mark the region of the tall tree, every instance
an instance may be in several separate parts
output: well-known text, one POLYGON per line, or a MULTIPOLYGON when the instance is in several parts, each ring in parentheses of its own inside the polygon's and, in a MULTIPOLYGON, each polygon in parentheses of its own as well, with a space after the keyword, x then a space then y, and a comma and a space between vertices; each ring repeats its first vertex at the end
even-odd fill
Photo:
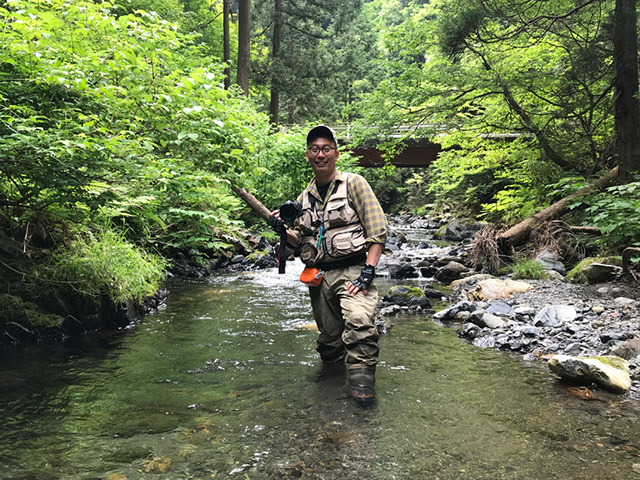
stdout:
MULTIPOLYGON (((282 0, 275 0, 272 47, 272 62, 275 63, 279 61, 280 53, 281 34, 282 0)), ((276 74, 272 74, 271 83, 270 108, 269 107, 270 120, 273 125, 278 125, 279 109, 279 76, 276 74)))
POLYGON ((304 0, 293 2, 283 2, 276 0, 255 1, 254 20, 256 24, 254 40, 259 46, 258 50, 270 52, 268 57, 258 57, 252 65, 252 78, 261 83, 270 86, 271 95, 268 100, 272 121, 295 123, 319 119, 329 122, 339 119, 343 109, 352 95, 354 83, 362 81, 366 76, 367 67, 377 55, 374 29, 361 14, 363 0, 331 0, 323 2, 304 0))
POLYGON ((636 0, 616 0, 614 30, 614 61, 616 72, 616 92, 615 115, 616 138, 618 159, 618 176, 623 181, 629 181, 634 171, 640 171, 640 105, 638 99, 638 66, 637 23, 636 0))
POLYGON ((237 76, 236 81, 247 96, 249 89, 250 65, 250 52, 251 30, 251 0, 238 0, 238 47, 237 76))
POLYGON ((230 36, 229 32, 230 12, 230 5, 229 0, 223 0, 223 61, 225 65, 224 72, 224 88, 228 90, 231 84, 230 52, 230 36))

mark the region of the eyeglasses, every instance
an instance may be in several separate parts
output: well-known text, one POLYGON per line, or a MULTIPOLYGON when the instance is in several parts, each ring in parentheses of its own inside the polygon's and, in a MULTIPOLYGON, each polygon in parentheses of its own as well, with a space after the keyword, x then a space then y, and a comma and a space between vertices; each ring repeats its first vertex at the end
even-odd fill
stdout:
POLYGON ((338 148, 334 147, 333 147, 326 145, 321 148, 315 145, 309 148, 308 147, 308 151, 314 155, 318 155, 321 150, 326 156, 332 152, 338 148))

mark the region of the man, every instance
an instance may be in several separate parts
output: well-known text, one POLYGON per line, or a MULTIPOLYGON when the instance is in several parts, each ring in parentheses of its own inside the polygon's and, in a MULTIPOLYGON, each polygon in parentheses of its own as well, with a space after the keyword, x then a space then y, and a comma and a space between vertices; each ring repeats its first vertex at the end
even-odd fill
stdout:
MULTIPOLYGON (((387 223, 382 209, 370 186, 362 176, 336 171, 336 162, 339 156, 338 144, 334 131, 327 126, 319 125, 310 130, 307 136, 306 160, 316 175, 297 200, 302 206, 302 212, 295 222, 293 230, 287 229, 287 242, 300 249, 300 257, 307 267, 314 267, 325 273, 319 286, 309 286, 310 295, 314 317, 320 332, 316 347, 326 368, 341 366, 347 361, 351 394, 360 405, 370 405, 374 400, 375 371, 378 358, 378 333, 374 322, 378 299, 377 289, 371 284, 375 277, 375 269, 383 252, 387 234, 387 223)), ((278 211, 273 211, 272 223, 275 228, 283 228, 278 211)))

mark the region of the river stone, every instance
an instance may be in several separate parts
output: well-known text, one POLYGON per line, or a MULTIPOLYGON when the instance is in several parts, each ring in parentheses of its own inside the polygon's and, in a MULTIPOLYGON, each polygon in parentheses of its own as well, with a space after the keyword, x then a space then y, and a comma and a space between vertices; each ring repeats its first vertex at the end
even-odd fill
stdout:
POLYGON ((492 329, 500 328, 505 326, 506 322, 500 317, 496 315, 489 313, 485 313, 481 316, 480 321, 482 322, 482 326, 492 329))
POLYGON ((514 315, 513 309, 510 305, 505 302, 498 301, 492 303, 487 309, 487 313, 488 313, 500 316, 505 316, 510 317, 514 315))
POLYGON ((558 272, 562 275, 566 274, 566 268, 561 262, 557 255, 545 249, 536 256, 535 261, 539 263, 545 270, 550 270, 558 272))
POLYGON ((473 323, 464 323, 461 330, 461 335, 467 338, 474 339, 482 334, 482 330, 480 327, 473 323))
POLYGON ((435 276, 438 281, 446 285, 450 284, 453 281, 459 279, 464 272, 468 271, 467 267, 456 261, 451 261, 443 267, 439 269, 435 276))
POLYGON ((632 360, 640 355, 640 338, 636 337, 628 341, 614 346, 610 349, 610 354, 615 355, 627 360, 632 360))
POLYGON ((533 324, 537 326, 553 327, 555 328, 563 325, 576 319, 577 315, 577 312, 574 306, 568 305, 553 305, 544 307, 538 313, 534 319, 533 324))
POLYGON ((393 286, 385 296, 384 300, 390 303, 403 306, 412 306, 431 307, 431 304, 429 300, 421 289, 417 287, 403 286, 393 286))
POLYGON ((432 318, 439 320, 444 320, 451 319, 455 318, 458 313, 462 311, 471 312, 475 311, 477 307, 474 303, 467 301, 462 301, 455 304, 448 308, 434 314, 432 318))
POLYGON ((515 294, 524 292, 532 289, 533 286, 525 282, 506 279, 489 278, 478 282, 477 286, 467 293, 468 298, 475 301, 505 298, 515 294))
POLYGON ((631 388, 631 382, 629 366, 627 361, 619 357, 614 356, 576 357, 565 355, 553 355, 549 360, 549 367, 551 371, 566 380, 587 384, 594 383, 607 390, 617 393, 625 393, 631 388))
POLYGON ((519 329, 522 334, 529 337, 538 337, 541 335, 542 331, 537 327, 530 325, 527 325, 523 326, 519 329))
POLYGON ((622 307, 626 307, 633 306, 636 304, 636 300, 630 298, 622 297, 618 297, 614 299, 614 304, 615 302, 616 306, 622 307))

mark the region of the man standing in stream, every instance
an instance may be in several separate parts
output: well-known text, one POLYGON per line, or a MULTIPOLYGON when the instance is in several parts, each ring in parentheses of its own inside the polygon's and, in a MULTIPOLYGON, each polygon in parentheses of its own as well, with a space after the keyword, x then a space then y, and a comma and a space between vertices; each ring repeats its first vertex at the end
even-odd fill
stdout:
MULTIPOLYGON (((292 229, 286 229, 288 243, 300 249, 300 257, 306 267, 303 275, 315 279, 308 284, 314 317, 320 333, 317 342, 317 350, 321 356, 324 371, 343 371, 345 359, 348 366, 349 380, 351 395, 359 405, 366 406, 375 402, 375 373, 379 351, 378 344, 379 336, 375 323, 378 295, 377 289, 372 283, 375 277, 375 269, 383 252, 387 234, 387 222, 380 204, 367 181, 360 175, 336 171, 336 162, 339 156, 338 143, 334 131, 326 126, 320 125, 311 129, 307 136, 306 161, 316 174, 297 200, 302 207, 292 229)), ((271 225, 279 232, 285 227, 280 217, 280 210, 272 212, 271 225)))

